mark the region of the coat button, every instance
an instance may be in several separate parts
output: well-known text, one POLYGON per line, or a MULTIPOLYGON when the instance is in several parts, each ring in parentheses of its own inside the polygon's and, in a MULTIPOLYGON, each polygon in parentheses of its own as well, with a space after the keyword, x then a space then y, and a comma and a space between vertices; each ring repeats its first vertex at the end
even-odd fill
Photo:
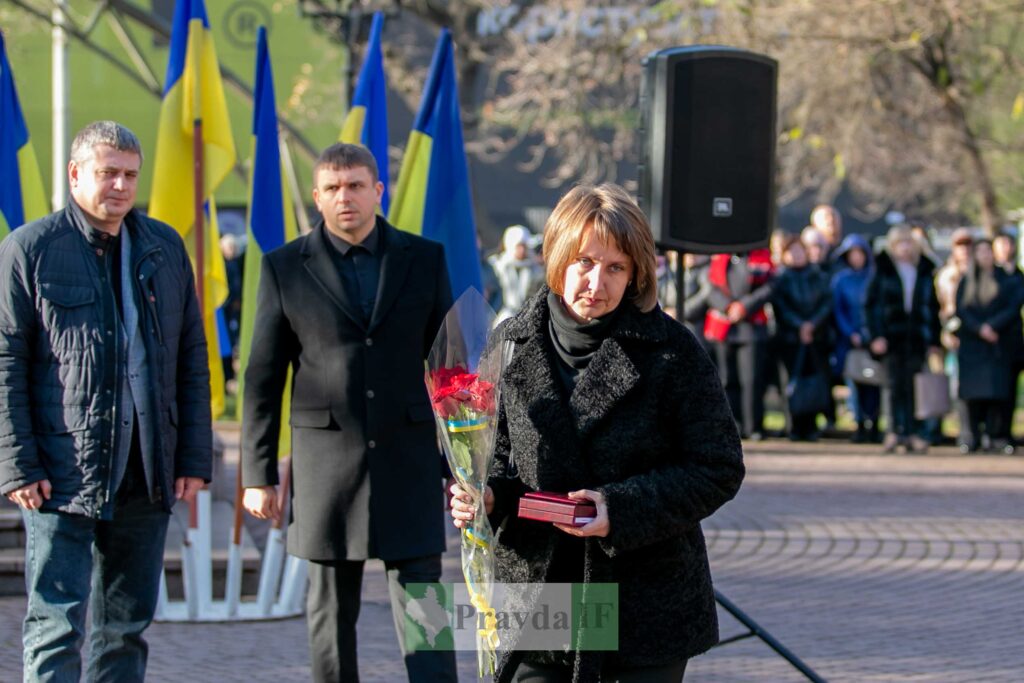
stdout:
POLYGON ((372 338, 368 338, 365 340, 365 344, 368 348, 369 347, 373 346, 373 342, 372 338))
POLYGON ((372 449, 376 448, 376 443, 374 440, 370 440, 367 445, 368 445, 369 448, 372 449))
POLYGON ((367 390, 366 393, 366 397, 369 399, 373 399, 375 395, 373 390, 367 390))

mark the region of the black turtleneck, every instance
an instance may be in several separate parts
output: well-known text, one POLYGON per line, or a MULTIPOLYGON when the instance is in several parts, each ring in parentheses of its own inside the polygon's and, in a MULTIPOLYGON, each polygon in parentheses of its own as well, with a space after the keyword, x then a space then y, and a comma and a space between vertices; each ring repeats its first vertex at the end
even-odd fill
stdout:
POLYGON ((557 366, 560 377, 567 391, 571 394, 581 373, 585 370, 591 359, 607 336, 617 316, 618 308, 605 316, 581 323, 575 320, 566 309, 562 297, 550 291, 546 297, 549 311, 549 334, 555 351, 561 361, 557 366))

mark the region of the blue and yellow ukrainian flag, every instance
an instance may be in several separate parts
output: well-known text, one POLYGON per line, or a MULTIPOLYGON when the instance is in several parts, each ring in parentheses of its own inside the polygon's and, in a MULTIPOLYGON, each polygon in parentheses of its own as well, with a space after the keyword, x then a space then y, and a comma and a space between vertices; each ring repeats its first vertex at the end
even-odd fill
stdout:
POLYGON ((421 105, 406 147, 398 183, 389 213, 389 221, 398 228, 438 241, 444 244, 454 300, 471 286, 481 290, 480 264, 457 90, 452 40, 448 29, 443 29, 437 43, 421 105))
MULTIPOLYGON (((240 343, 239 397, 243 395, 244 372, 249 360, 256 312, 258 282, 263 255, 295 238, 298 232, 290 196, 284 191, 275 94, 271 64, 265 28, 259 27, 254 94, 253 139, 253 157, 247 226, 248 237, 244 267, 240 343)), ((290 429, 281 429, 279 454, 290 453, 290 429)), ((287 386, 283 398, 283 423, 287 424, 291 390, 287 386)), ((237 416, 241 419, 242 403, 239 399, 237 416)))
POLYGON ((389 174, 388 155, 388 127, 386 93, 386 80, 383 65, 381 38, 384 20, 383 12, 376 12, 373 17, 369 40, 352 102, 339 138, 341 142, 362 144, 372 152, 377 162, 380 178, 384 185, 384 191, 381 201, 381 210, 387 215, 390 201, 388 187, 389 174))
POLYGON ((47 214, 48 210, 37 160, 20 105, 12 72, 7 56, 3 36, 0 32, 0 179, 0 240, 11 230, 47 214))
POLYGON ((226 271, 220 249, 215 210, 211 200, 214 191, 235 165, 236 155, 218 62, 206 10, 202 0, 176 0, 163 99, 159 120, 152 192, 149 207, 149 215, 171 225, 181 234, 194 257, 194 191, 194 143, 197 127, 201 131, 204 174, 203 200, 210 201, 210 223, 204 233, 204 263, 196 269, 202 272, 204 294, 203 309, 211 378, 212 411, 215 418, 224 412, 224 381, 216 330, 216 312, 228 295, 226 271))

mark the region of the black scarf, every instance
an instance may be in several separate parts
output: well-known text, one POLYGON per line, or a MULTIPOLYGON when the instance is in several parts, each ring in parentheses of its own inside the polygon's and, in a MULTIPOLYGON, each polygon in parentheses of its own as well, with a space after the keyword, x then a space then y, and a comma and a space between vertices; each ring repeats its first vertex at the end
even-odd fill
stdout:
POLYGON ((548 328, 553 347, 557 355, 562 362, 558 364, 559 373, 569 392, 574 388, 580 373, 584 371, 611 329, 617 316, 618 308, 605 316, 582 323, 575 320, 566 310, 562 297, 550 291, 547 296, 547 303, 550 314, 548 328))

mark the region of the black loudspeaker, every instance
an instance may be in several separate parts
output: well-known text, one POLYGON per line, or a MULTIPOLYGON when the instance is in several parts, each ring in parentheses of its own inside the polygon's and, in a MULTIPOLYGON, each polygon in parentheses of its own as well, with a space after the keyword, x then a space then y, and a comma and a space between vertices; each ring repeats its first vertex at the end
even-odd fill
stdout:
POLYGON ((774 218, 774 190, 777 62, 767 56, 722 46, 692 46, 656 51, 645 58, 640 100, 641 114, 639 181, 640 204, 650 220, 656 241, 662 248, 697 253, 742 252, 767 245, 774 218))

